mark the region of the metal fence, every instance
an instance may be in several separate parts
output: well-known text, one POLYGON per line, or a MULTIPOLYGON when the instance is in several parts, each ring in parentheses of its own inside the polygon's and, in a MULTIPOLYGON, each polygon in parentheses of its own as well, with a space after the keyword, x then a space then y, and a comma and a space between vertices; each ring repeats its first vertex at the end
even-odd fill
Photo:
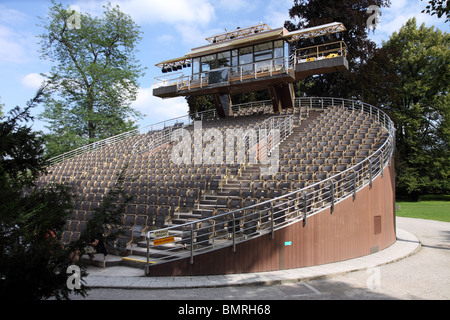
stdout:
POLYGON ((216 110, 206 110, 208 111, 201 112, 191 115, 182 116, 164 121, 145 126, 95 142, 83 146, 52 158, 47 161, 47 165, 51 166, 64 161, 89 152, 97 151, 105 147, 110 146, 125 140, 142 134, 141 138, 133 144, 131 152, 139 154, 143 152, 155 149, 154 144, 161 140, 160 137, 168 134, 166 133, 182 126, 192 124, 194 120, 213 119, 218 117, 216 110))
POLYGON ((158 230, 152 230, 147 233, 147 272, 152 265, 185 258, 189 258, 191 263, 194 263, 194 256, 231 246, 234 252, 238 243, 268 234, 273 238, 274 232, 291 224, 302 221, 303 225, 307 224, 308 217, 330 207, 332 213, 336 203, 349 196, 356 198, 358 190, 367 186, 371 187, 373 181, 379 174, 383 174, 384 167, 389 164, 394 150, 395 130, 393 123, 387 115, 377 108, 360 101, 332 98, 297 98, 295 107, 316 108, 325 108, 329 106, 339 106, 369 114, 388 134, 387 139, 378 149, 362 161, 351 167, 328 178, 318 181, 279 197, 252 205, 180 225, 174 225, 158 230), (158 247, 159 259, 151 262, 149 254, 155 250, 155 241, 159 234, 168 234, 175 235, 172 242, 158 247))
POLYGON ((190 90, 196 88, 201 88, 209 86, 216 86, 227 85, 231 82, 236 81, 242 81, 248 79, 257 79, 267 77, 271 77, 275 75, 285 74, 295 67, 294 63, 296 58, 292 54, 291 56, 278 58, 256 62, 249 63, 231 67, 226 67, 202 72, 191 75, 185 75, 181 72, 168 75, 159 76, 154 79, 154 88, 172 86, 177 85, 177 91, 181 91, 190 90))

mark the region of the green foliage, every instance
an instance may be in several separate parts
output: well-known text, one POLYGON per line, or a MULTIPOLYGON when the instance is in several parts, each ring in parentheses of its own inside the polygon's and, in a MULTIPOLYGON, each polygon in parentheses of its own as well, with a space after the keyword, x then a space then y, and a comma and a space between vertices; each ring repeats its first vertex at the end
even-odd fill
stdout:
MULTIPOLYGON (((376 5, 380 7, 385 7, 390 5, 390 0, 346 0, 342 1, 324 0, 295 0, 294 5, 289 11, 290 18, 295 21, 285 21, 285 27, 291 31, 320 25, 335 22, 342 22, 345 26, 347 30, 340 35, 342 40, 347 44, 348 48, 349 72, 324 74, 320 76, 312 76, 300 81, 297 85, 296 96, 323 96, 325 92, 329 96, 347 98, 361 97, 361 77, 365 74, 360 70, 376 49, 376 45, 368 38, 369 32, 367 25, 367 21, 371 14, 366 12, 370 5, 376 5)), ((320 44, 321 38, 316 38, 313 43, 308 39, 301 40, 294 45, 293 48, 307 47, 320 44)), ((330 42, 329 38, 325 42, 330 42)))
POLYGON ((421 11, 427 13, 431 15, 435 15, 435 14, 440 18, 444 16, 446 18, 445 22, 450 22, 450 9, 448 5, 448 0, 429 0, 425 10, 421 11))
POLYGON ((420 200, 419 202, 408 202, 402 201, 396 202, 397 206, 396 215, 403 217, 415 218, 420 219, 426 219, 439 221, 450 222, 450 201, 443 200, 439 201, 436 200, 432 201, 427 200, 425 201, 420 200))
MULTIPOLYGON (((187 96, 186 100, 189 106, 189 114, 194 114, 197 112, 201 112, 209 110, 214 110, 215 106, 214 97, 211 95, 200 95, 198 96, 187 96)), ((268 90, 261 90, 261 91, 242 93, 231 94, 231 100, 233 105, 255 101, 270 100, 270 96, 268 90)))
MULTIPOLYGON (((71 197, 66 187, 56 184, 49 185, 45 188, 37 188, 34 183, 40 174, 45 173, 45 160, 43 156, 42 137, 20 122, 27 122, 33 119, 29 113, 29 109, 39 102, 43 91, 39 91, 35 98, 30 101, 24 111, 17 107, 11 111, 8 118, 2 117, 0 124, 0 181, 2 188, 0 196, 0 297, 11 299, 44 299, 53 296, 60 298, 67 298, 70 292, 66 284, 67 279, 66 268, 70 264, 69 253, 59 242, 67 215, 72 206, 71 197)), ((79 293, 85 295, 86 289, 80 289, 79 293)))
POLYGON ((71 247, 82 249, 91 243, 93 239, 101 240, 104 244, 112 243, 120 235, 121 231, 123 214, 128 203, 134 197, 129 195, 125 191, 123 185, 126 178, 126 166, 124 166, 119 173, 116 181, 113 187, 108 190, 108 192, 103 199, 101 205, 93 211, 93 215, 87 224, 86 228, 81 234, 79 240, 71 244, 71 247))
POLYGON ((189 114, 194 114, 198 112, 203 112, 209 110, 214 110, 215 108, 214 99, 212 95, 203 95, 199 96, 187 96, 186 99, 187 102, 189 107, 189 114))
POLYGON ((383 104, 393 120, 397 129, 397 156, 396 165, 398 181, 397 188, 399 193, 408 195, 417 200, 419 195, 428 193, 445 194, 450 192, 449 176, 450 172, 450 155, 449 151, 450 139, 450 98, 448 93, 450 74, 450 35, 434 29, 434 27, 428 28, 423 24, 418 28, 414 17, 402 27, 399 32, 395 32, 383 46, 389 59, 390 67, 396 78, 392 83, 392 89, 383 104))
POLYGON ((55 63, 49 74, 41 74, 46 78, 47 88, 44 101, 45 110, 39 118, 47 121, 51 134, 46 136, 47 146, 49 155, 53 156, 78 146, 134 129, 136 120, 143 115, 131 107, 131 102, 136 99, 139 86, 138 80, 143 74, 144 68, 139 65, 135 57, 136 47, 141 39, 139 28, 128 15, 121 12, 118 6, 106 5, 102 17, 92 17, 88 14, 80 14, 80 28, 72 28, 66 23, 73 13, 52 1, 53 6, 49 9, 47 18, 41 18, 45 32, 39 36, 41 58, 55 63), (61 144, 62 136, 66 142, 61 144))

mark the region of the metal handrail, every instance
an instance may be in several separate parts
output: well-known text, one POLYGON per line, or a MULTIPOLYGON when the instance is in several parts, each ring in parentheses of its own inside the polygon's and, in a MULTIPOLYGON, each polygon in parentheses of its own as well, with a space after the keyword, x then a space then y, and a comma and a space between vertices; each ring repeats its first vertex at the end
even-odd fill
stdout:
MULTIPOLYGON (((166 128, 180 124, 191 124, 195 120, 207 120, 216 119, 218 116, 216 109, 213 109, 186 115, 148 125, 135 129, 85 145, 51 158, 46 162, 48 167, 84 154, 88 152, 96 151, 101 149, 104 147, 114 145, 114 144, 129 138, 134 137, 144 132, 150 137, 152 134, 165 129, 166 128)), ((233 110, 239 110, 253 107, 256 105, 270 105, 270 100, 266 101, 262 101, 245 103, 233 106, 233 110)), ((132 145, 132 152, 137 150, 136 149, 145 141, 139 140, 132 145)), ((147 151, 148 150, 154 149, 150 146, 155 142, 150 142, 145 146, 147 151)))
POLYGON ((281 116, 274 116, 269 118, 249 129, 244 135, 243 139, 245 145, 248 145, 248 151, 253 150, 254 152, 249 155, 248 163, 251 164, 257 163, 257 159, 265 159, 270 156, 271 152, 292 133, 293 125, 293 115, 285 115, 281 116))
POLYGON ((296 49, 295 54, 296 63, 300 63, 304 62, 313 61, 319 59, 325 59, 332 58, 336 56, 342 56, 347 57, 347 46, 344 41, 338 41, 336 42, 323 44, 302 48, 296 49), (332 46, 336 45, 338 46, 330 49, 330 47, 334 47, 332 46), (300 54, 304 52, 307 53, 300 54))
POLYGON ((174 74, 174 77, 166 80, 167 76, 155 78, 155 82, 157 80, 164 79, 164 83, 159 82, 154 85, 159 87, 177 84, 177 91, 190 90, 194 87, 202 88, 209 85, 208 78, 209 73, 216 72, 220 70, 227 71, 227 79, 221 83, 227 84, 232 81, 242 81, 248 78, 258 79, 261 75, 265 77, 268 75, 273 76, 274 74, 287 73, 294 67, 294 60, 293 56, 283 57, 244 64, 238 66, 224 67, 190 75, 179 74, 174 74))
POLYGON ((197 255, 231 246, 234 252, 237 244, 269 233, 272 239, 275 231, 302 220, 304 227, 307 223, 307 218, 322 211, 326 208, 330 207, 333 214, 335 204, 350 196, 356 197, 358 190, 367 186, 371 187, 374 179, 383 172, 384 167, 389 164, 394 151, 395 141, 395 130, 393 122, 384 112, 370 105, 360 101, 332 98, 298 98, 295 104, 299 106, 303 105, 309 108, 322 108, 330 102, 335 106, 341 105, 346 108, 370 114, 382 127, 388 134, 386 141, 374 152, 362 161, 343 171, 294 191, 276 198, 219 214, 192 222, 188 222, 182 225, 171 226, 158 230, 149 231, 146 236, 150 247, 150 240, 156 231, 166 230, 168 232, 186 228, 190 233, 189 238, 177 237, 173 243, 159 251, 167 255, 164 260, 150 264, 148 256, 146 268, 147 272, 152 265, 190 257, 190 261, 194 264, 194 257, 197 255), (178 251, 184 244, 188 250, 178 251))
MULTIPOLYGON (((204 111, 186 115, 148 125, 132 130, 107 138, 83 146, 51 158, 47 162, 47 166, 51 166, 69 159, 85 154, 85 153, 99 150, 104 147, 109 146, 129 138, 134 137, 146 131, 148 136, 170 127, 176 126, 180 124, 191 124, 193 120, 214 119, 218 116, 216 110, 207 110, 204 111)), ((142 141, 140 140, 135 142, 132 147, 132 151, 136 149, 142 141)))

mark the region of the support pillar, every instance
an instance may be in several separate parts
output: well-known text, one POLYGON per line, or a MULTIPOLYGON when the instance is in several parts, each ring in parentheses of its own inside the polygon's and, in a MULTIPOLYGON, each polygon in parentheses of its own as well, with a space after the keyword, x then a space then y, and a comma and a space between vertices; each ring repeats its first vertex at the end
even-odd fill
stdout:
POLYGON ((229 94, 214 94, 214 99, 217 112, 220 118, 225 118, 233 115, 231 98, 229 94))
POLYGON ((292 83, 279 83, 281 84, 276 84, 269 86, 269 90, 272 102, 274 113, 283 111, 281 109, 294 108, 295 96, 294 88, 292 83))

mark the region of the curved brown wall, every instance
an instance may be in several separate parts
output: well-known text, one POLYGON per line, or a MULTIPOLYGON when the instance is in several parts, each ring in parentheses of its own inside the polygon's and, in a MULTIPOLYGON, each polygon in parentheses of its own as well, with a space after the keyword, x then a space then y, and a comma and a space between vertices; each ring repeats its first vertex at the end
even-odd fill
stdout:
POLYGON ((275 232, 273 240, 267 235, 236 245, 236 252, 232 252, 232 246, 194 257, 194 263, 190 264, 190 258, 150 267, 149 276, 207 275, 257 272, 279 270, 312 266, 346 260, 366 255, 387 248, 396 241, 395 226, 395 187, 394 166, 392 161, 391 166, 384 167, 384 176, 379 175, 373 182, 372 187, 367 186, 358 192, 355 201, 351 196, 336 204, 334 212, 330 214, 330 209, 326 209, 312 216, 308 217, 306 226, 299 222, 275 232), (285 246, 286 241, 292 242, 290 246, 285 246))

